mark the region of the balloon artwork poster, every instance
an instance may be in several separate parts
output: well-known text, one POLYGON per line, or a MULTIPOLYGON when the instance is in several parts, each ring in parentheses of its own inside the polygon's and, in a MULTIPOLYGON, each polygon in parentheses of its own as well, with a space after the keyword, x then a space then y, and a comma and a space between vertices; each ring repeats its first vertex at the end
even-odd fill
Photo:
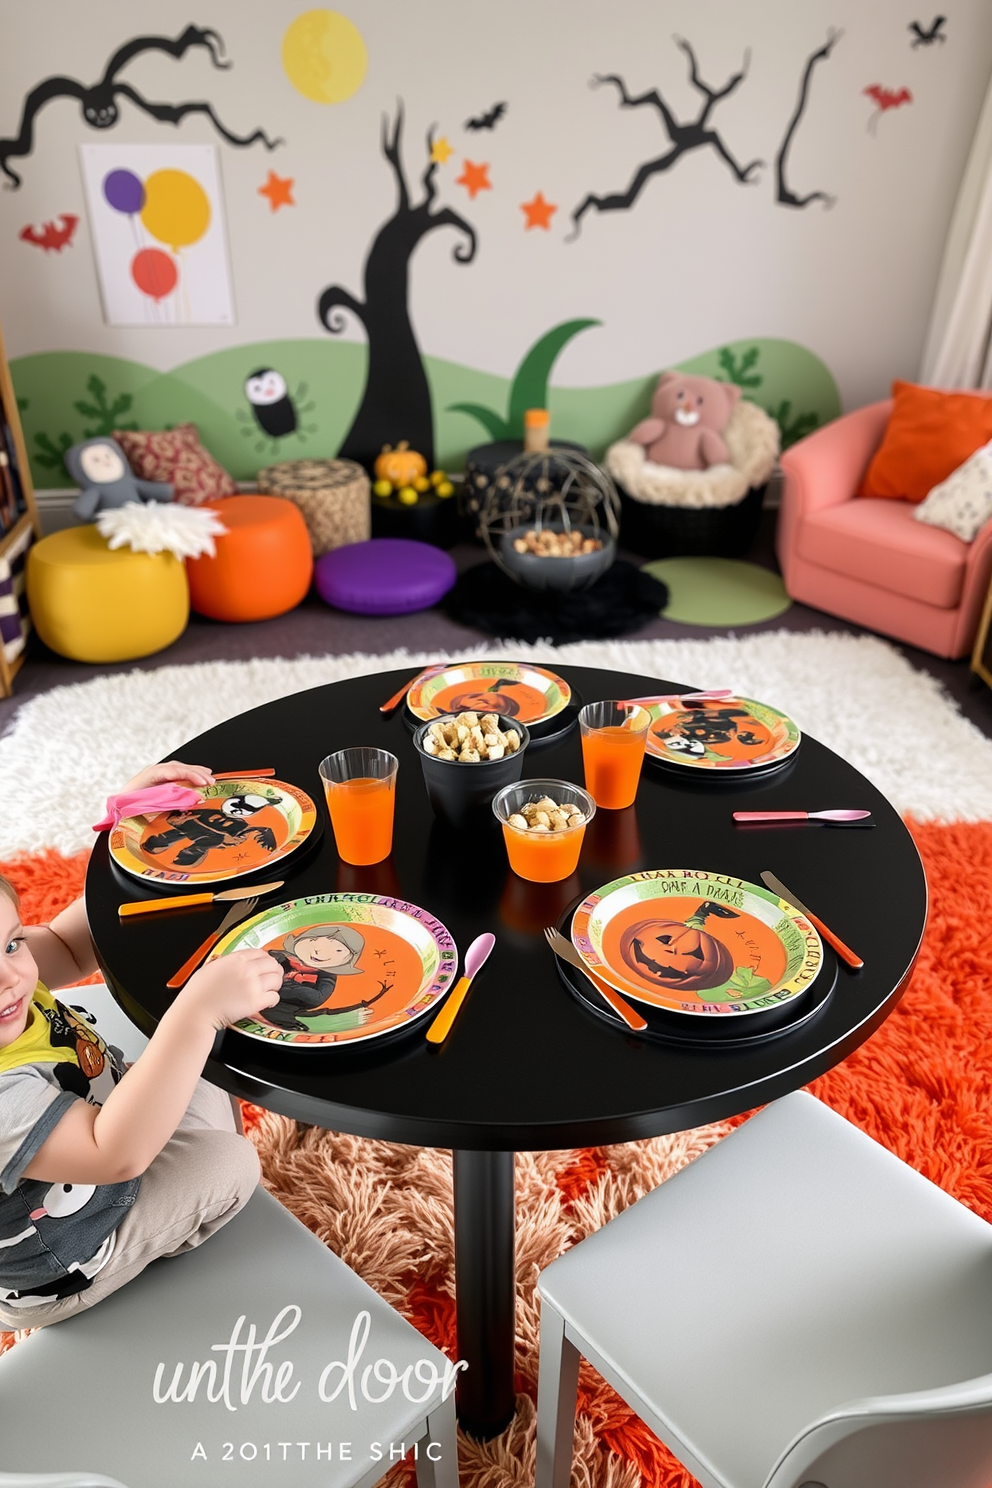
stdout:
POLYGON ((79 147, 90 224, 106 323, 121 326, 230 325, 235 321, 217 153, 213 146, 87 145, 79 147))

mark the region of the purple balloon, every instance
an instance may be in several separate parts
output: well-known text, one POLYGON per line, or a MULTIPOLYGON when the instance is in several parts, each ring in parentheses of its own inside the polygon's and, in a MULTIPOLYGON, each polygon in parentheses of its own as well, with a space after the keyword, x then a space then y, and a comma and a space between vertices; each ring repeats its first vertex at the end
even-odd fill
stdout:
POLYGON ((119 212, 130 215, 140 212, 145 203, 145 191, 143 183, 133 172, 123 169, 116 169, 107 174, 103 183, 103 193, 110 206, 119 212))

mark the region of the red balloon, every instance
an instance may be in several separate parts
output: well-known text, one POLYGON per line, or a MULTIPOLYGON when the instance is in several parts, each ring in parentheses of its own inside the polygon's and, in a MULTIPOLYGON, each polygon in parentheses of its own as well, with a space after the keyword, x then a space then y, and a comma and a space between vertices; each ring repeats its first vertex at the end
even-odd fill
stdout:
POLYGON ((131 275, 136 285, 143 293, 157 301, 163 299, 175 289, 178 281, 178 269, 176 263, 166 252, 157 248, 148 247, 136 252, 131 264, 131 275))

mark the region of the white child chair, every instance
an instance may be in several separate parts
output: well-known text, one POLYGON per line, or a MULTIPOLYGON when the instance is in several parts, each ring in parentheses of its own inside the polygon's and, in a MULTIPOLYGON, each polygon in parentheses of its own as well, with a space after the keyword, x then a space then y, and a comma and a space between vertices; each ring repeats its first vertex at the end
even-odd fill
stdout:
MULTIPOLYGON (((211 1488, 230 1481, 240 1488, 271 1488, 277 1481, 298 1488, 371 1488, 402 1455, 415 1449, 418 1488, 458 1488, 452 1365, 424 1337, 260 1186, 242 1212, 198 1249, 151 1265, 135 1280, 92 1308, 27 1336, 0 1358, 0 1488, 211 1488)), ((95 1013, 99 1029, 133 1061, 144 1042, 103 988, 84 987, 61 994, 95 1013)))
POLYGON ((583 1355, 706 1488, 987 1488, 992 1481, 992 1227, 814 1098, 799 1091, 769 1106, 713 1148, 549 1266, 540 1276, 541 1321, 536 1488, 568 1488, 579 1360, 583 1355))

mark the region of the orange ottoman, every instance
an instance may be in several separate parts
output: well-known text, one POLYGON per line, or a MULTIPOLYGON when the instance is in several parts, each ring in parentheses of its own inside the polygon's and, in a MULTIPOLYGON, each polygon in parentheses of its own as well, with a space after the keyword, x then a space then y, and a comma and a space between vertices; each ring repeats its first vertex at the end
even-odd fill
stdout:
POLYGON ((202 616, 229 622, 246 622, 272 618, 294 608, 307 594, 312 576, 313 562, 308 530, 298 507, 281 497, 236 495, 209 503, 229 531, 216 539, 216 555, 187 560, 191 607, 202 616))

